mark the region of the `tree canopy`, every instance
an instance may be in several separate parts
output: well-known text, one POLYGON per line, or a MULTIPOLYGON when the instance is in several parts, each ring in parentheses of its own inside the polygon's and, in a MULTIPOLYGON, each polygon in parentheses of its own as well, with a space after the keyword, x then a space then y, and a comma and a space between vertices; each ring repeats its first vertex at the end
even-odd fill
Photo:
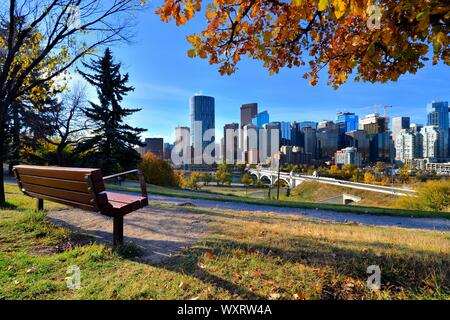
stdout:
POLYGON ((165 23, 174 20, 177 25, 183 25, 198 12, 205 12, 206 25, 203 31, 186 37, 193 47, 187 52, 190 57, 208 58, 211 64, 218 64, 220 74, 230 74, 235 71, 240 60, 244 56, 263 61, 264 66, 272 73, 277 73, 283 67, 306 67, 304 78, 309 79, 311 86, 318 82, 319 71, 328 66, 328 83, 336 88, 347 81, 350 74, 354 74, 355 81, 385 82, 398 79, 400 75, 407 73, 416 73, 430 57, 429 48, 432 47, 432 60, 434 65, 440 60, 450 65, 449 31, 450 5, 448 1, 431 0, 427 1, 407 0, 302 0, 283 1, 275 0, 251 0, 247 1, 235 0, 166 0, 156 11, 165 23))

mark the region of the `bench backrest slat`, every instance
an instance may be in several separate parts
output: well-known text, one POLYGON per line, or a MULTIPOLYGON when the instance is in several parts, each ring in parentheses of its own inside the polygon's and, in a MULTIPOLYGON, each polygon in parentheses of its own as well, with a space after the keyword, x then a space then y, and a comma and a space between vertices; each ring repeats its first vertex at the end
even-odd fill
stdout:
POLYGON ((54 167, 40 166, 34 166, 20 165, 15 167, 15 168, 19 170, 20 175, 27 175, 43 177, 78 181, 85 182, 86 180, 86 175, 90 175, 94 182, 103 180, 101 172, 99 169, 79 168, 54 167))
POLYGON ((33 166, 20 165, 14 167, 19 186, 24 193, 37 198, 41 198, 91 211, 106 211, 109 205, 100 169, 69 168, 61 167, 33 166))

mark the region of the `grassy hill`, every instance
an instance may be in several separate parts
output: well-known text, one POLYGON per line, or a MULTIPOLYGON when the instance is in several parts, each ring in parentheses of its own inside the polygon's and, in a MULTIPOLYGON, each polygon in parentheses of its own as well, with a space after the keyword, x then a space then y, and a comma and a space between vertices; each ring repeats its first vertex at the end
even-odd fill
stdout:
MULTIPOLYGON (((150 203, 154 207, 195 213, 207 220, 209 233, 193 246, 160 263, 152 264, 142 262, 139 258, 139 249, 130 244, 116 250, 104 245, 93 243, 89 235, 75 234, 64 228, 54 226, 46 218, 46 213, 29 210, 36 204, 33 199, 18 194, 17 186, 10 184, 7 188, 8 207, 0 209, 0 299, 430 299, 450 299, 450 233, 317 222, 300 217, 205 209, 150 203), (379 265, 382 273, 382 290, 372 291, 366 287, 367 269, 371 265, 379 265), (66 288, 67 267, 77 265, 81 270, 81 290, 70 290, 66 288)), ((59 210, 61 206, 48 203, 50 209, 59 210)))
POLYGON ((291 192, 291 197, 287 198, 289 200, 296 201, 319 202, 345 193, 357 196, 363 199, 359 202, 353 204, 359 206, 379 207, 386 208, 391 208, 398 199, 398 197, 381 193, 338 186, 314 182, 303 182, 291 192))

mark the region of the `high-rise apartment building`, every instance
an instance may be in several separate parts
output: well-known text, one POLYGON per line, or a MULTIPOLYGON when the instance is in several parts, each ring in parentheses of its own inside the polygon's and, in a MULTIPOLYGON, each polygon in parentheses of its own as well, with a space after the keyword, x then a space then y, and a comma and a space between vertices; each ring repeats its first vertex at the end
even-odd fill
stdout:
POLYGON ((440 152, 441 150, 441 145, 440 140, 442 137, 441 130, 436 126, 424 126, 421 131, 423 142, 423 158, 439 159, 441 156, 440 152))
POLYGON ((193 144, 194 152, 194 157, 197 158, 195 162, 199 164, 203 162, 202 157, 204 151, 206 147, 215 141, 215 100, 213 97, 201 95, 196 95, 190 98, 190 107, 191 127, 190 131, 191 137, 191 143, 193 144), (209 133, 206 136, 205 133, 209 133))
POLYGON ((397 134, 394 142, 395 146, 395 159, 400 162, 405 163, 416 158, 421 158, 423 153, 422 146, 423 143, 422 138, 422 134, 418 132, 415 132, 409 129, 401 129, 397 134))

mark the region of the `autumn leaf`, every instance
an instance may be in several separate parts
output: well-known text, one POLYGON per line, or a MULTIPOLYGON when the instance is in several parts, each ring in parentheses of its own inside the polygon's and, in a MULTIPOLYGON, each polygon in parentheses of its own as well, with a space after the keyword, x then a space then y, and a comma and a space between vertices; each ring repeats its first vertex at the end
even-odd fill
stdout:
POLYGON ((210 64, 217 64, 220 74, 227 75, 234 73, 243 55, 262 61, 265 68, 272 74, 278 73, 282 68, 295 66, 302 67, 303 77, 309 80, 311 85, 315 85, 319 82, 318 70, 328 69, 328 83, 336 88, 349 79, 347 74, 354 73, 354 80, 376 82, 396 81, 400 75, 407 73, 415 73, 424 66, 423 60, 427 59, 428 50, 432 48, 432 60, 435 64, 441 61, 450 66, 450 47, 446 30, 436 26, 436 21, 440 21, 444 26, 450 24, 450 3, 437 0, 423 1, 406 0, 377 2, 378 10, 373 10, 371 0, 352 1, 348 0, 322 0, 310 1, 292 0, 291 2, 275 1, 268 4, 264 1, 165 0, 157 12, 163 21, 168 22, 174 20, 177 25, 185 24, 198 9, 200 3, 206 3, 206 25, 199 35, 191 35, 187 39, 193 48, 187 53, 189 57, 209 58, 210 64), (381 17, 379 27, 369 28, 369 20, 378 13, 381 17))
POLYGON ((328 0, 319 0, 318 6, 318 10, 320 11, 324 11, 328 5, 328 0))

